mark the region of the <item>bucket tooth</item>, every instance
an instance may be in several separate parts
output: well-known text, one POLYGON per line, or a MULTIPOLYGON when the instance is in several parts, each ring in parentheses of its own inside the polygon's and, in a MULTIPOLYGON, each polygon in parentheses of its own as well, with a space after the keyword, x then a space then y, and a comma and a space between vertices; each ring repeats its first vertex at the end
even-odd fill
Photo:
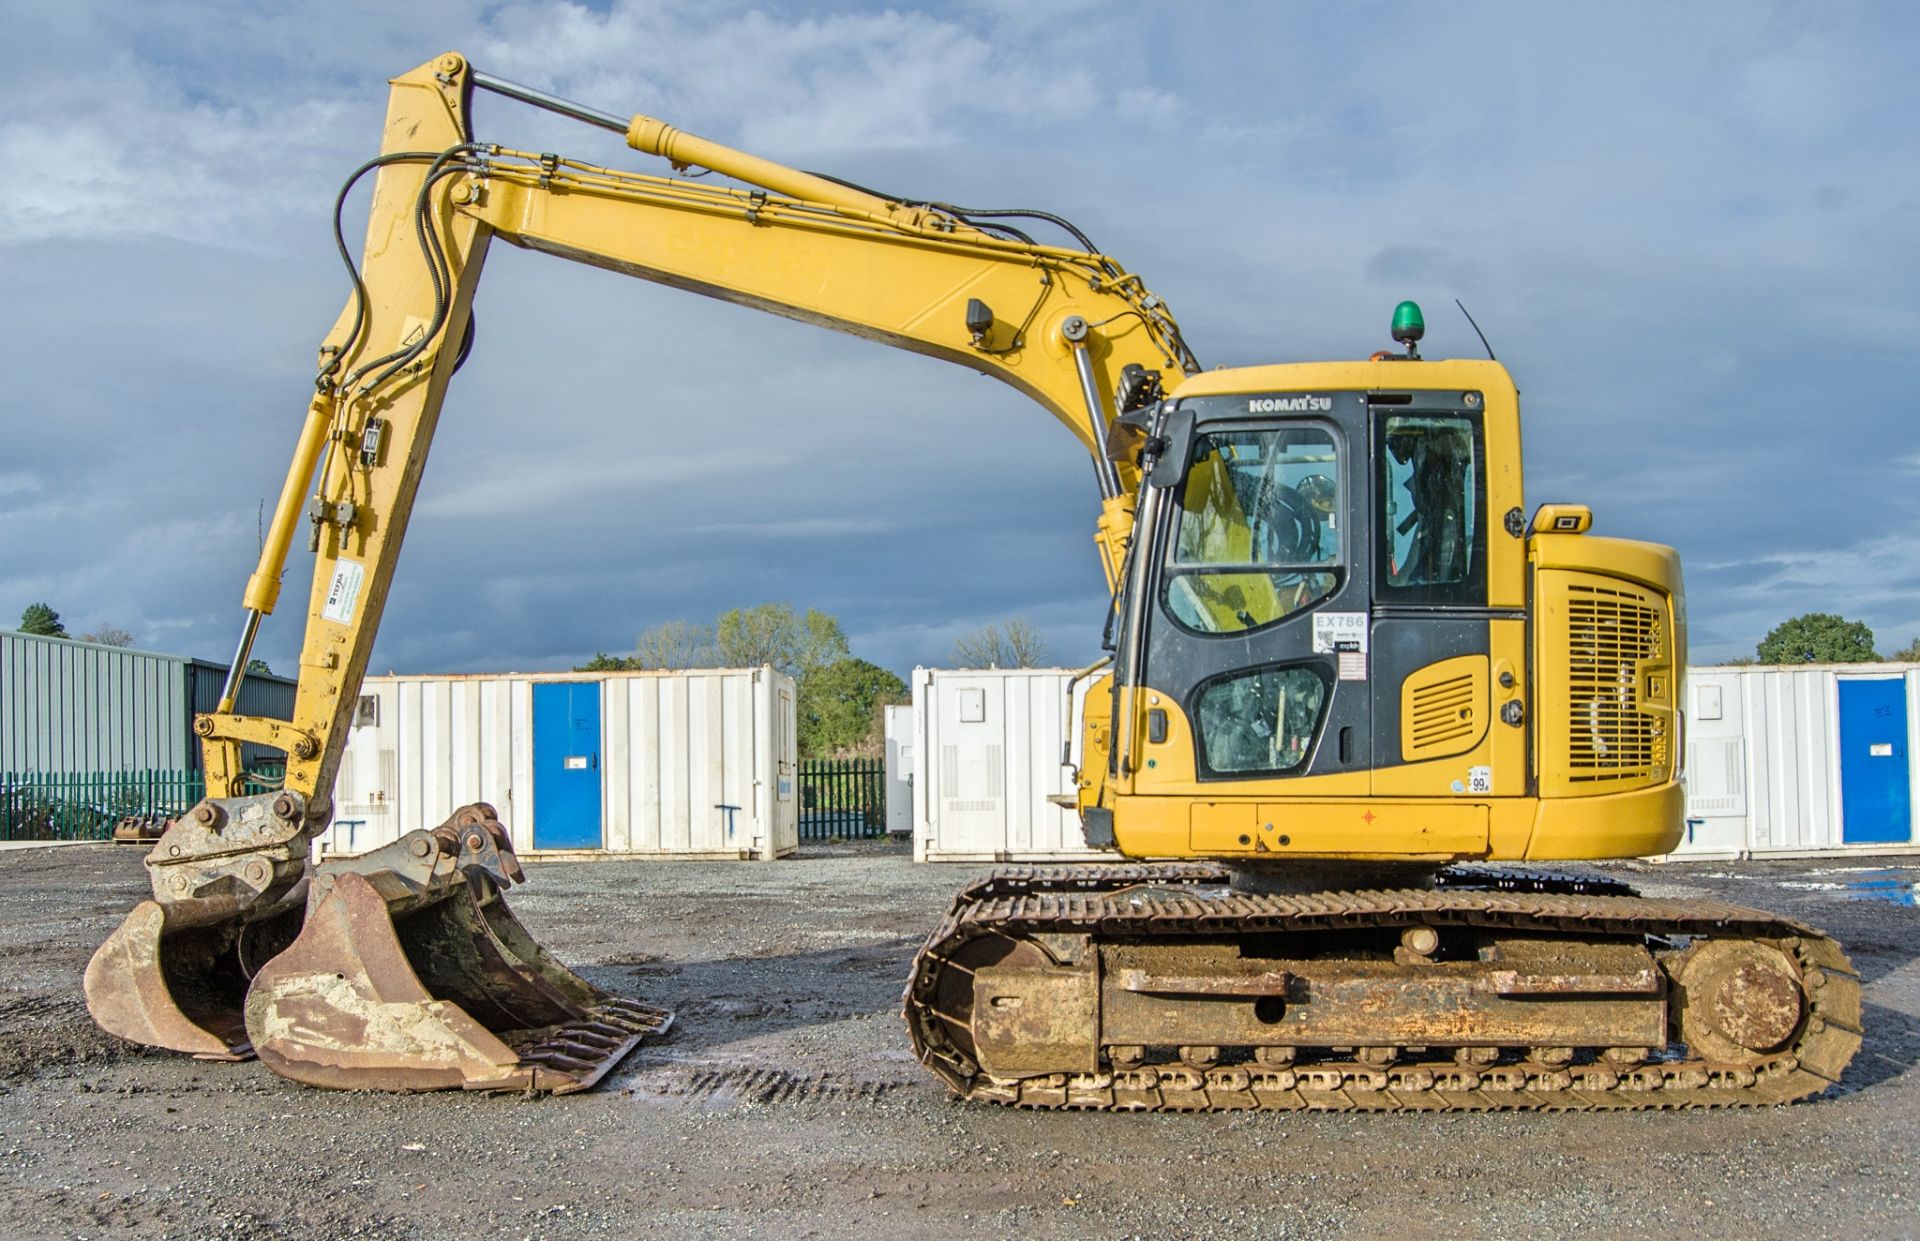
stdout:
POLYGON ((646 1037, 666 1030, 672 1015, 602 991, 555 960, 512 915, 500 892, 522 873, 490 806, 464 808, 438 829, 415 832, 383 850, 318 866, 307 919, 295 943, 259 971, 246 1000, 246 1026, 257 1055, 276 1073, 314 1086, 415 1091, 458 1088, 568 1093, 589 1088, 646 1037))
POLYGON ((291 793, 207 800, 171 822, 146 860, 154 897, 140 902, 92 956, 84 978, 90 1014, 104 1031, 130 1041, 217 1060, 244 1060, 253 1055, 243 1019, 244 996, 254 971, 294 938, 305 898, 305 802, 291 793))

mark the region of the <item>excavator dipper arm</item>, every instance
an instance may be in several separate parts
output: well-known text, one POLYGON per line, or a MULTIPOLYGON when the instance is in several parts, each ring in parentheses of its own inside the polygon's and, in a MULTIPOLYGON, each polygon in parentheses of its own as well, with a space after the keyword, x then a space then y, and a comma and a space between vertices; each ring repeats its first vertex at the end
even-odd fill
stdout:
POLYGON ((1134 276, 1098 252, 1042 245, 940 205, 892 200, 705 141, 649 117, 617 118, 478 74, 453 53, 393 80, 382 152, 361 171, 375 173, 370 219, 350 301, 321 346, 317 380, 260 558, 243 597, 246 621, 219 709, 198 718, 210 798, 169 826, 147 861, 155 892, 103 946, 88 969, 89 1005, 102 1027, 140 1042, 229 1059, 256 1053, 277 1072, 322 1086, 582 1090, 670 1015, 609 996, 556 963, 508 913, 499 891, 520 876, 508 836, 491 807, 477 804, 371 854, 308 866, 309 842, 332 820, 331 791, 447 387, 470 342, 471 300, 493 239, 769 311, 964 365, 1008 382, 1052 413, 1091 453, 1103 504, 1096 541, 1110 583, 1118 581, 1133 519, 1134 460, 1105 450, 1114 417, 1197 368, 1167 307, 1134 276), (476 86, 622 132, 633 148, 740 182, 733 187, 628 172, 474 141, 468 107, 476 86), (261 619, 275 609, 287 555, 303 525, 316 558, 291 722, 236 715, 235 698, 261 619), (246 796, 242 745, 268 745, 287 753, 285 787, 277 794, 246 796))
MULTIPOLYGON (((996 237, 939 208, 899 204, 693 137, 651 118, 635 117, 625 128, 630 144, 686 167, 690 162, 750 184, 736 188, 634 174, 470 141, 465 102, 474 74, 453 54, 395 81, 358 290, 321 349, 321 377, 246 604, 249 614, 271 612, 287 548, 304 512, 317 548, 289 767, 289 785, 321 797, 331 786, 364 670, 448 381, 461 358, 473 292, 493 239, 843 331, 973 368, 1015 386, 1054 415, 1093 455, 1104 504, 1099 545, 1111 580, 1128 532, 1135 479, 1131 460, 1109 461, 1104 442, 1123 380, 1169 388, 1195 366, 1164 303, 1104 255, 996 237)), ((233 716, 213 716, 214 737, 223 741, 247 725, 233 716)))

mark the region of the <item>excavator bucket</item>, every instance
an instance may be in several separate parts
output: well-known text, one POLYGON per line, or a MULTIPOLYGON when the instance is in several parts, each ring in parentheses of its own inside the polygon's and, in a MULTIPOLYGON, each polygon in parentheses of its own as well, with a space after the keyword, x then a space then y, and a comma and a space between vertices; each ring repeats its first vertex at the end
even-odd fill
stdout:
POLYGON ((84 978, 89 1011, 100 1028, 131 1041, 217 1060, 244 1060, 252 1055, 243 1017, 244 998, 253 973, 295 938, 305 903, 307 838, 301 826, 303 803, 295 794, 281 793, 230 799, 207 799, 168 825, 146 860, 154 897, 139 904, 93 955, 84 978))
POLYGON ((479 804, 463 808, 438 829, 414 832, 381 850, 316 866, 305 924, 291 946, 257 971, 246 1001, 246 1028, 260 1060, 278 1074, 315 1086, 417 1091, 455 1088, 565 1093, 588 1089, 644 1039, 667 1030, 672 1014, 604 992, 568 969, 543 950, 509 910, 500 891, 522 877, 519 865, 493 808, 479 804))

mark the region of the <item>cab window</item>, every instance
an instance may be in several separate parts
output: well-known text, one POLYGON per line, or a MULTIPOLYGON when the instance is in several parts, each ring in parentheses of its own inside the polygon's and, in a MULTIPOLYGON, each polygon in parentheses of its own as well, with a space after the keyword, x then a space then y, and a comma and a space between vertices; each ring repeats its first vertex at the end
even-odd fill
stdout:
POLYGON ((1196 714, 1201 754, 1206 770, 1216 774, 1283 774, 1301 767, 1308 759, 1326 699, 1326 684, 1315 671, 1303 666, 1267 669, 1231 676, 1208 685, 1198 693, 1196 714))
POLYGON ((1165 600, 1167 611, 1187 629, 1203 633, 1238 633, 1272 624, 1332 594, 1340 583, 1342 502, 1338 453, 1332 430, 1321 426, 1299 425, 1280 428, 1232 429, 1196 435, 1168 557, 1165 600))
POLYGON ((1465 417, 1410 414, 1384 417, 1379 430, 1379 583, 1382 600, 1475 606, 1485 604, 1485 529, 1480 517, 1485 476, 1477 421, 1465 417))

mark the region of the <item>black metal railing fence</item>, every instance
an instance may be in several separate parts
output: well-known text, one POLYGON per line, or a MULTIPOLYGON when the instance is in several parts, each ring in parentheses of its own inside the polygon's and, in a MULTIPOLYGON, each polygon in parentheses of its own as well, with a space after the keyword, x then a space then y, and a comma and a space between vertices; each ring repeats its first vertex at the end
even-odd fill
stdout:
POLYGON ((798 834, 802 840, 859 839, 880 837, 886 833, 885 795, 886 787, 884 761, 876 759, 803 760, 798 768, 801 803, 798 834))
MULTIPOLYGON (((187 810, 205 796, 204 774, 189 770, 140 770, 116 772, 0 773, 0 840, 111 840, 115 824, 130 817, 149 819, 156 825, 187 810)), ((267 792, 272 785, 249 781, 248 793, 267 792)))

